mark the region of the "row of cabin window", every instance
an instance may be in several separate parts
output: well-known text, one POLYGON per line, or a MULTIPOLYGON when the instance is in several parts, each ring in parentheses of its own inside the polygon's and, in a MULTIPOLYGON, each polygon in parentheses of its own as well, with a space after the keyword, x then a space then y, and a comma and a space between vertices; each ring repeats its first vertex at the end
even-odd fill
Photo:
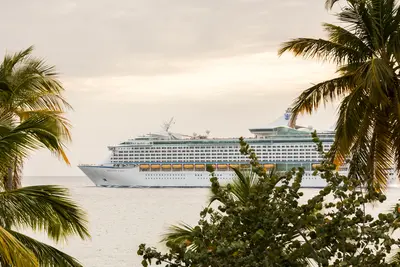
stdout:
MULTIPOLYGON (((248 158, 246 157, 111 157, 111 159, 137 160, 141 159, 144 160, 148 159, 155 160, 159 159, 162 160, 177 160, 181 161, 190 160, 219 160, 238 161, 243 160, 248 158)), ((288 159, 286 160, 295 159, 318 159, 322 158, 318 155, 313 156, 307 155, 301 155, 283 156, 285 155, 279 156, 280 155, 276 156, 267 157, 263 156, 259 156, 258 158, 262 160, 279 159, 288 159)))
MULTIPOLYGON (((112 156, 111 159, 167 159, 221 159, 243 159, 247 158, 246 156, 238 155, 228 155, 230 156, 224 155, 204 155, 200 156, 190 155, 181 155, 180 157, 176 156, 171 156, 147 155, 146 158, 143 154, 138 156, 112 156)), ((267 155, 258 155, 259 158, 263 159, 280 158, 284 157, 285 158, 305 158, 303 157, 310 158, 320 158, 320 155, 316 153, 311 155, 300 152, 300 153, 296 154, 276 153, 277 154, 267 155)))
MULTIPOLYGON (((281 151, 283 152, 277 151, 279 152, 266 152, 256 153, 259 155, 288 155, 292 154, 295 155, 299 154, 301 155, 308 154, 315 155, 320 154, 316 151, 297 151, 293 152, 281 151)), ((234 153, 230 152, 232 153, 223 153, 213 154, 207 153, 199 155, 200 154, 188 154, 190 153, 176 154, 172 153, 173 156, 183 155, 184 156, 219 156, 223 155, 238 156, 244 156, 239 153, 239 152, 234 153)), ((131 154, 115 153, 114 156, 158 156, 156 157, 165 156, 170 156, 170 154, 154 154, 156 153, 150 154, 152 153, 146 154, 131 154)))
MULTIPOLYGON (((145 153, 175 153, 196 152, 231 152, 233 151, 238 152, 240 148, 236 148, 234 149, 176 149, 178 150, 170 149, 166 150, 146 149, 140 150, 140 152, 145 153)), ((267 148, 259 149, 255 149, 256 152, 279 151, 316 151, 315 147, 311 148, 273 148, 265 149, 267 148)), ((132 153, 135 151, 131 150, 118 150, 114 153, 132 153)))
MULTIPOLYGON (((244 160, 240 159, 231 159, 233 158, 225 159, 205 158, 188 158, 184 159, 166 158, 150 158, 150 159, 151 160, 168 161, 173 160, 177 161, 190 162, 194 160, 197 161, 203 160, 202 161, 208 160, 225 161, 240 162, 244 160)), ((260 160, 264 160, 283 161, 289 161, 293 160, 302 159, 310 161, 321 160, 321 157, 311 157, 300 156, 296 157, 292 157, 278 158, 274 157, 268 158, 260 158, 260 160)), ((133 159, 125 158, 111 158, 111 162, 117 162, 121 160, 129 162, 133 160, 142 161, 148 161, 149 159, 149 158, 137 158, 133 159)))
MULTIPOLYGON (((121 151, 130 150, 157 150, 155 149, 164 150, 180 150, 185 149, 194 150, 192 149, 199 150, 203 150, 207 149, 208 150, 223 149, 227 150, 228 149, 238 149, 241 147, 239 146, 221 146, 207 147, 203 146, 199 147, 193 146, 176 146, 170 147, 172 146, 158 147, 145 148, 141 147, 123 147, 117 148, 115 149, 121 151)), ((269 148, 273 148, 271 149, 278 148, 316 148, 315 144, 304 144, 300 145, 282 145, 262 146, 258 146, 250 145, 251 148, 256 149, 254 150, 265 148, 263 149, 269 148)), ((328 147, 331 145, 329 144, 324 144, 324 147, 328 147)))

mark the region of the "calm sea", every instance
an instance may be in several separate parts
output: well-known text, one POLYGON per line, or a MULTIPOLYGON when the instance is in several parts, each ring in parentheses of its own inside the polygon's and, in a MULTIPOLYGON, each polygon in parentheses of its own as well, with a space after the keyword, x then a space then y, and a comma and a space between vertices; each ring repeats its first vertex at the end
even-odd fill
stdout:
MULTIPOLYGON (((136 253, 139 243, 145 243, 160 248, 164 247, 158 242, 169 225, 183 221, 193 225, 197 222, 200 210, 205 206, 209 193, 209 189, 128 189, 100 188, 96 187, 85 177, 25 177, 23 181, 24 186, 44 184, 56 184, 68 187, 74 200, 78 202, 87 212, 90 223, 91 240, 84 241, 72 237, 67 244, 59 244, 55 246, 76 258, 86 267, 109 267, 140 266, 141 259, 136 253)), ((381 211, 385 211, 394 204, 400 197, 400 189, 389 189, 388 194, 388 200, 382 205, 371 207, 373 213, 377 214, 381 211)), ((52 244, 44 235, 28 232, 28 234, 42 241, 52 244)), ((311 196, 318 191, 306 188, 305 195, 311 196)))

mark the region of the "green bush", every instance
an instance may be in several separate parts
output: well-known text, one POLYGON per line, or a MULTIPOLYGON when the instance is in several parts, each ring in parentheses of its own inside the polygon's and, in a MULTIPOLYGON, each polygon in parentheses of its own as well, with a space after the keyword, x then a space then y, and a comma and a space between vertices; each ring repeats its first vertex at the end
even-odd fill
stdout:
MULTIPOLYGON (((187 266, 236 266, 240 267, 253 266, 377 266, 400 266, 396 261, 396 253, 400 244, 400 240, 392 237, 399 224, 399 210, 397 206, 387 213, 381 213, 376 219, 366 212, 366 205, 377 201, 383 202, 387 199, 383 193, 363 187, 360 181, 340 175, 335 171, 335 167, 330 161, 323 161, 318 171, 322 178, 327 181, 327 186, 321 190, 313 197, 305 201, 299 201, 303 194, 300 187, 304 170, 298 167, 283 175, 267 173, 259 163, 253 150, 241 139, 241 153, 249 156, 253 172, 257 173, 260 181, 253 184, 245 202, 232 195, 232 184, 222 187, 212 171, 212 193, 219 202, 218 208, 208 207, 201 211, 198 225, 192 228, 188 226, 180 238, 175 237, 166 242, 168 253, 162 253, 141 243, 137 254, 143 257, 142 265, 147 266, 153 263, 170 267, 187 266)), ((319 151, 323 153, 320 141, 314 132, 313 137, 319 151)))

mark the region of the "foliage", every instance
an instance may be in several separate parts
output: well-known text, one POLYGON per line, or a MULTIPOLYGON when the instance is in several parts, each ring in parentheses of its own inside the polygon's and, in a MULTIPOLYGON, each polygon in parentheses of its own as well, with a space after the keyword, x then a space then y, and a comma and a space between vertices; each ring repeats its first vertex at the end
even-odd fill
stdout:
POLYGON ((35 266, 54 267, 58 266, 73 267, 81 267, 82 265, 74 258, 64 253, 53 247, 13 230, 13 228, 30 228, 36 231, 45 231, 48 237, 57 242, 66 240, 66 238, 72 235, 77 235, 83 239, 90 237, 88 232, 86 216, 82 209, 70 199, 67 189, 57 186, 37 186, 25 187, 13 190, 0 192, 0 242, 2 245, 0 249, 0 258, 1 266, 14 266, 18 267, 35 266))
MULTIPOLYGON (((170 267, 187 266, 319 266, 397 266, 397 262, 389 262, 388 257, 400 244, 400 240, 392 238, 392 232, 398 228, 400 215, 397 207, 387 214, 381 213, 376 219, 366 212, 366 204, 373 202, 385 202, 386 196, 378 191, 361 189, 361 181, 340 175, 334 171, 336 166, 329 160, 323 161, 317 172, 327 181, 327 186, 308 200, 302 200, 303 193, 299 191, 304 169, 294 169, 283 176, 269 176, 260 164, 253 150, 241 138, 241 153, 249 156, 253 171, 259 176, 259 182, 253 186, 248 196, 248 202, 232 197, 232 186, 221 187, 216 177, 212 174, 212 191, 218 197, 220 205, 215 210, 210 206, 201 211, 198 225, 186 229, 190 239, 180 238, 167 242, 168 253, 162 253, 144 244, 139 245, 138 254, 143 257, 142 266, 165 264, 170 267)), ((320 153, 323 153, 322 144, 314 132, 313 137, 320 153)))
MULTIPOLYGON (((65 241, 69 236, 76 235, 83 239, 90 238, 87 227, 86 213, 69 197, 68 189, 57 186, 32 186, 12 190, 8 188, 0 193, 0 266, 27 267, 35 266, 52 267, 78 267, 82 266, 76 259, 47 244, 38 241, 17 231, 21 228, 30 228, 35 231, 44 231, 49 238, 56 242, 65 241)), ((36 94, 34 90, 40 91, 44 94, 48 87, 56 88, 52 79, 47 80, 45 73, 51 70, 46 67, 42 73, 38 71, 45 66, 25 57, 31 51, 25 51, 24 56, 18 54, 13 57, 6 56, 0 68, 0 174, 5 175, 8 171, 17 172, 22 165, 23 159, 32 151, 44 146, 57 153, 62 154, 63 144, 61 140, 67 135, 67 129, 62 128, 67 124, 60 110, 38 110, 47 105, 53 105, 57 109, 57 95, 52 103, 50 98, 36 94), (15 64, 22 64, 21 60, 24 64, 16 69, 15 64), (23 110, 24 104, 30 107, 23 110), (17 101, 21 106, 15 105, 17 101), (9 100, 9 105, 4 104, 9 100), (28 96, 33 97, 30 101, 28 96)))
MULTIPOLYGON (((251 168, 245 167, 235 167, 229 166, 235 174, 233 177, 232 182, 228 185, 230 188, 229 195, 232 200, 237 200, 243 203, 250 201, 249 197, 254 188, 260 181, 259 177, 257 173, 253 172, 251 168)), ((178 225, 173 225, 169 227, 169 231, 164 235, 162 242, 166 242, 168 244, 178 245, 183 242, 190 245, 190 249, 197 250, 199 247, 192 243, 197 234, 194 228, 189 225, 185 223, 181 223, 178 225)), ((225 199, 222 199, 211 190, 210 191, 211 195, 209 199, 209 205, 216 201, 223 203, 225 199)), ((268 171, 267 175, 271 177, 279 173, 273 168, 268 171)), ((212 173, 214 170, 212 165, 207 165, 208 171, 212 173)), ((227 185, 221 185, 221 187, 225 187, 227 185)))
MULTIPOLYGON (((20 52, 10 55, 5 55, 3 61, 0 65, 0 116, 3 122, 6 117, 7 126, 13 128, 19 127, 18 131, 19 135, 26 134, 26 141, 23 146, 20 146, 20 150, 10 149, 7 153, 7 160, 2 160, 0 166, 0 175, 4 178, 2 179, 3 187, 9 189, 20 187, 21 172, 23 160, 31 151, 40 148, 46 148, 69 164, 68 158, 65 153, 65 143, 70 140, 70 125, 68 121, 64 116, 64 112, 70 109, 70 106, 62 96, 64 89, 58 78, 54 67, 46 65, 45 61, 31 56, 34 47, 30 47, 20 52)), ((9 135, 10 139, 15 137, 13 135, 9 135)), ((4 135, 0 130, 0 134, 4 135)))
MULTIPOLYGON (((305 90, 295 101, 293 105, 293 116, 291 122, 293 126, 298 115, 304 113, 311 113, 318 109, 320 105, 337 99, 341 99, 336 127, 336 138, 332 150, 332 157, 337 165, 342 164, 346 158, 350 158, 350 174, 356 178, 362 180, 380 190, 386 187, 389 174, 389 169, 396 164, 396 169, 400 169, 400 138, 398 134, 400 130, 400 84, 399 80, 400 70, 400 9, 396 0, 347 0, 335 16, 344 27, 324 22, 323 27, 327 35, 327 39, 299 38, 283 43, 280 49, 279 55, 289 51, 295 55, 319 60, 323 62, 331 62, 337 66, 337 77, 327 81, 320 82, 305 90)), ((326 5, 329 10, 339 0, 326 0, 326 5)))
MULTIPOLYGON (((251 192, 256 184, 259 183, 258 175, 250 169, 246 168, 234 167, 230 168, 235 172, 235 176, 233 178, 232 183, 228 185, 230 188, 229 195, 233 200, 237 200, 243 203, 250 201, 249 198, 251 192)), ((185 223, 181 223, 178 225, 173 225, 169 227, 169 231, 164 235, 162 242, 166 242, 167 244, 178 245, 183 242, 189 245, 191 250, 196 250, 200 247, 192 243, 198 233, 189 225, 185 223)), ((224 200, 219 197, 219 195, 214 194, 213 190, 209 190, 211 191, 211 195, 209 199, 209 205, 216 201, 223 202, 224 200)), ((212 165, 207 165, 208 171, 213 172, 214 170, 212 165)), ((270 175, 271 175, 275 172, 271 170, 270 175)), ((220 187, 224 187, 223 185, 220 187)))

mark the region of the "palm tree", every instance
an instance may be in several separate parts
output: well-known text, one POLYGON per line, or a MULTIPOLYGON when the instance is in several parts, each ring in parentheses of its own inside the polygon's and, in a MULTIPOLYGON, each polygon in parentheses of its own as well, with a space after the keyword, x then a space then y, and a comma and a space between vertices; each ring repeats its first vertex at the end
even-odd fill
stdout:
MULTIPOLYGON (((64 116, 64 112, 72 108, 70 106, 62 96, 64 89, 58 78, 54 66, 49 66, 42 60, 31 56, 34 47, 30 47, 20 52, 10 55, 5 55, 3 61, 0 65, 0 104, 2 116, 7 116, 16 126, 31 118, 39 119, 45 119, 46 123, 46 134, 42 134, 37 131, 31 136, 36 139, 37 148, 42 147, 46 148, 61 158, 69 165, 69 161, 64 150, 66 142, 70 140, 70 125, 68 121, 64 116)), ((9 190, 20 186, 21 173, 23 158, 15 156, 4 170, 2 170, 3 182, 5 188, 9 190)))
MULTIPOLYGON (((57 186, 33 186, 0 192, 0 266, 12 266, 19 267, 42 266, 46 267, 65 266, 77 267, 82 266, 77 260, 53 247, 16 231, 15 228, 30 228, 36 231, 45 231, 49 238, 57 242, 66 240, 67 236, 76 235, 83 239, 89 238, 86 216, 84 212, 75 202, 70 199, 67 189, 57 186)), ((20 123, 15 123, 14 119, 10 113, 0 112, 0 170, 8 169, 9 163, 16 158, 22 158, 31 150, 36 149, 42 145, 39 139, 46 138, 50 144, 58 139, 49 130, 53 117, 44 115, 31 116, 20 123)))
MULTIPOLYGON (((300 113, 311 113, 318 109, 320 105, 340 98, 341 102, 336 127, 336 138, 331 150, 331 158, 338 165, 343 164, 345 159, 350 159, 350 175, 359 179, 379 190, 385 188, 388 178, 388 170, 395 164, 398 170, 400 166, 400 94, 399 80, 400 70, 400 10, 395 0, 348 0, 346 4, 336 16, 339 21, 343 23, 344 27, 326 23, 322 24, 328 36, 328 39, 299 38, 283 43, 279 51, 279 55, 289 51, 296 56, 317 59, 323 62, 332 62, 337 65, 337 77, 316 84, 304 91, 296 100, 293 105, 293 116, 291 121, 292 125, 300 113)), ((326 0, 327 7, 331 8, 338 0, 326 0)))

